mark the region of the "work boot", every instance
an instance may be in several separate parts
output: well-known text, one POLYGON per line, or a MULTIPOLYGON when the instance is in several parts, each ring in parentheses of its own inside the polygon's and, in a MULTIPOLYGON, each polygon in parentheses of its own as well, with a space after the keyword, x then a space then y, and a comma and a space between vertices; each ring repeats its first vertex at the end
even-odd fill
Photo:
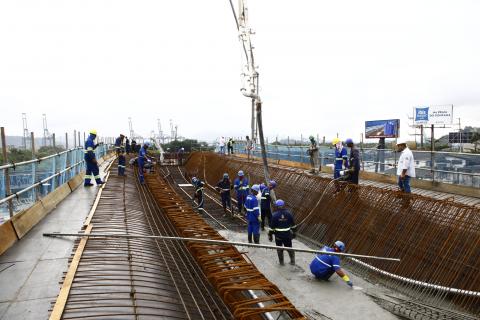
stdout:
POLYGON ((288 252, 290 259, 290 265, 295 265, 295 252, 293 251, 288 251, 288 252))
POLYGON ((255 244, 259 244, 260 242, 260 234, 255 234, 253 235, 254 241, 255 244))
POLYGON ((91 183, 86 183, 88 184, 84 184, 84 187, 90 187, 95 185, 91 183))
POLYGON ((284 264, 284 259, 283 250, 277 250, 278 260, 279 258, 279 264, 283 266, 284 264))

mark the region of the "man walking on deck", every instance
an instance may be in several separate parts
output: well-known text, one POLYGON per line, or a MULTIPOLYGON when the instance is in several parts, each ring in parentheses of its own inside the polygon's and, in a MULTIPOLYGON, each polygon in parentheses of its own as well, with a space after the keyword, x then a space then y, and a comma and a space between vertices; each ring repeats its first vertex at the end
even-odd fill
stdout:
POLYGON ((101 179, 99 172, 99 169, 95 153, 95 149, 99 146, 94 141, 97 135, 97 130, 91 130, 87 139, 85 142, 84 154, 85 153, 84 157, 86 164, 86 171, 84 185, 85 187, 94 186, 91 182, 91 178, 93 174, 93 176, 98 186, 104 184, 104 183, 101 179))
POLYGON ((193 196, 193 200, 197 199, 198 204, 197 207, 199 211, 205 209, 203 209, 204 203, 204 182, 199 179, 200 178, 194 177, 192 179, 192 184, 195 190, 193 196))
POLYGON ((152 162, 151 161, 148 156, 148 149, 150 145, 148 141, 143 144, 139 151, 138 158, 138 164, 139 168, 138 170, 140 183, 143 184, 145 183, 144 178, 144 170, 146 163, 152 162))
MULTIPOLYGON (((292 239, 295 238, 295 232, 294 228, 295 224, 293 216, 291 212, 285 208, 285 204, 283 200, 280 199, 275 202, 277 209, 274 213, 271 221, 270 222, 269 241, 273 241, 273 235, 275 235, 275 240, 276 246, 292 247, 292 239)), ((282 249, 277 249, 277 252, 280 265, 284 265, 284 254, 282 249)), ((290 264, 293 265, 295 264, 295 251, 288 251, 290 259, 290 264)))
POLYGON ((407 145, 406 141, 398 139, 400 140, 397 143, 397 149, 401 154, 398 161, 397 173, 398 179, 398 183, 400 190, 407 194, 411 193, 410 180, 415 177, 415 164, 413 154, 407 145))

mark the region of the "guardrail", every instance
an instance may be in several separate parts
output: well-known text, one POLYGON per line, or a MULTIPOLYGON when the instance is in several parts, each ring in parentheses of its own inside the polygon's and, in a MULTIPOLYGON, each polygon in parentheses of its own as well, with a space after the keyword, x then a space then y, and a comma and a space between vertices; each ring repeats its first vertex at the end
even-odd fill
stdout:
MULTIPOLYGON (((84 170, 84 152, 83 148, 77 147, 41 158, 15 163, 11 163, 0 166, 0 223, 4 220, 11 218, 17 213, 31 206, 38 200, 50 193, 84 170)), ((108 145, 99 145, 95 150, 97 159, 103 157, 108 151, 108 145)))
MULTIPOLYGON (((480 154, 461 153, 434 151, 422 151, 412 150, 414 156, 417 179, 434 181, 459 185, 470 187, 480 188, 480 154)), ((374 172, 389 175, 396 175, 396 171, 399 155, 398 151, 387 149, 370 149, 364 148, 360 150, 361 158, 361 170, 368 172, 374 172)), ((309 146, 268 145, 267 147, 267 157, 276 160, 286 160, 304 163, 310 163, 310 158, 307 152, 309 146)), ((320 145, 319 152, 319 162, 320 166, 333 165, 335 157, 334 150, 320 145)), ((245 141, 236 141, 234 148, 235 153, 247 154, 245 141)), ((259 146, 255 146, 250 153, 255 156, 261 156, 259 146)))

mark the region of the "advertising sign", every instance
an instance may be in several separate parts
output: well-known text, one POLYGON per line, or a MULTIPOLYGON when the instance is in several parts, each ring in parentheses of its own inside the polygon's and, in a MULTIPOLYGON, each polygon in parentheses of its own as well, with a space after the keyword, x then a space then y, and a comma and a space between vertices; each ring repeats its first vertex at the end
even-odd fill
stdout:
POLYGON ((365 138, 397 138, 399 135, 400 123, 400 119, 392 119, 388 120, 365 121, 365 138))
POLYGON ((449 105, 445 106, 436 106, 414 107, 414 121, 416 125, 421 125, 419 124, 428 125, 451 125, 453 121, 453 105, 449 105))
POLYGON ((450 132, 449 135, 449 143, 471 143, 471 141, 474 135, 474 132, 450 132))

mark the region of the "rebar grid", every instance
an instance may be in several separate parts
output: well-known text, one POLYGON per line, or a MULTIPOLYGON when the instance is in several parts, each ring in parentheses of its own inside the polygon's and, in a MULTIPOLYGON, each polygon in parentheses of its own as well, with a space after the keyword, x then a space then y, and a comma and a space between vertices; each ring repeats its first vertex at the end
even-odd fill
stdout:
MULTIPOLYGON (((201 267, 204 273, 233 313, 235 319, 261 319, 268 312, 283 319, 305 319, 302 315, 281 292, 278 288, 267 279, 253 264, 246 260, 234 246, 228 245, 215 245, 199 243, 187 242, 186 245, 201 267), (258 297, 250 297, 249 291, 257 292, 258 297)), ((152 194, 160 208, 175 226, 181 236, 186 237, 220 240, 225 240, 216 230, 206 223, 204 219, 185 203, 183 198, 174 191, 167 181, 159 176, 147 176, 146 180, 152 194)))
MULTIPOLYGON (((368 186, 359 186, 342 183, 330 183, 331 179, 310 175, 302 170, 273 165, 270 168, 272 178, 278 182, 278 186, 275 190, 278 198, 285 200, 288 207, 293 211, 297 223, 306 220, 299 225, 298 233, 319 244, 330 244, 339 238, 347 244, 347 251, 359 254, 399 257, 403 260, 399 263, 375 261, 368 262, 375 270, 351 260, 346 260, 358 273, 374 281, 381 282, 393 289, 434 306, 467 312, 477 316, 480 312, 480 207, 468 206, 446 200, 439 200, 417 195, 407 195, 391 189, 368 186), (379 270, 399 276, 395 278, 380 274, 379 270), (326 195, 317 203, 324 191, 326 195), (446 290, 451 288, 460 290, 446 290)), ((239 170, 243 170, 250 181, 250 185, 263 182, 263 170, 260 163, 219 156, 211 153, 193 153, 186 164, 187 172, 191 175, 196 175, 211 183, 219 179, 225 171, 233 178, 239 170)))

